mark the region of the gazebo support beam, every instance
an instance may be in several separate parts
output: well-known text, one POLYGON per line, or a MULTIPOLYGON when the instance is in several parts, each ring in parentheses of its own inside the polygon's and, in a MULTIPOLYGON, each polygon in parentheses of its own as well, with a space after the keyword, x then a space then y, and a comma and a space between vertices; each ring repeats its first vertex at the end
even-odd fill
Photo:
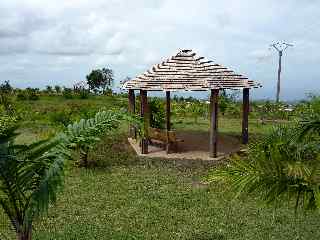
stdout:
POLYGON ((166 134, 167 138, 166 149, 166 153, 168 154, 170 150, 170 146, 169 131, 171 130, 170 117, 171 112, 170 99, 170 91, 166 91, 166 134))
POLYGON ((248 144, 248 137, 249 139, 248 130, 248 124, 249 106, 249 88, 244 88, 243 91, 243 96, 242 113, 242 143, 244 144, 248 144))
POLYGON ((141 153, 143 154, 147 154, 148 152, 148 127, 149 125, 148 120, 149 122, 148 115, 148 108, 147 95, 147 91, 145 90, 140 90, 141 105, 140 110, 140 114, 144 121, 144 126, 143 133, 144 131, 144 136, 141 140, 141 153))
POLYGON ((211 114, 210 119, 210 147, 209 145, 210 151, 210 157, 216 158, 217 157, 217 153, 218 133, 218 103, 219 93, 219 89, 213 89, 211 90, 210 103, 211 108, 210 111, 211 114))
MULTIPOLYGON (((133 115, 134 113, 135 115, 135 93, 133 89, 129 89, 128 94, 128 98, 129 102, 128 103, 128 107, 129 113, 133 115)), ((136 131, 135 127, 131 124, 129 124, 129 137, 132 138, 136 138, 136 131)))

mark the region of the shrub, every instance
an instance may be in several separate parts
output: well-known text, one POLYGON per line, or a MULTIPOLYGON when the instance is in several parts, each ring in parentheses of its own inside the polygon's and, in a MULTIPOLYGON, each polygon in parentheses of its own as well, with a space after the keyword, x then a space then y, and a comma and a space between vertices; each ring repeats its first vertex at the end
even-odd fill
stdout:
POLYGON ((106 132, 114 130, 120 127, 121 121, 125 120, 129 121, 137 126, 137 129, 141 129, 141 121, 134 117, 129 116, 124 113, 111 111, 100 111, 92 118, 86 119, 82 119, 79 121, 69 125, 66 132, 68 139, 69 143, 69 147, 80 150, 80 164, 88 168, 88 156, 89 150, 94 148, 96 143, 100 141, 100 137, 102 137, 106 132))
POLYGON ((34 91, 32 91, 27 94, 29 94, 28 99, 29 100, 34 101, 39 100, 39 95, 34 91))
POLYGON ((103 93, 104 95, 108 96, 112 96, 113 94, 112 89, 108 88, 104 90, 103 93))
POLYGON ((89 90, 85 89, 82 89, 78 91, 78 95, 80 99, 88 99, 89 98, 89 94, 90 94, 89 90))
POLYGON ((62 94, 65 99, 72 99, 74 97, 73 94, 73 90, 70 88, 68 88, 64 87, 63 90, 62 94))
POLYGON ((301 126, 280 126, 276 128, 261 141, 250 146, 248 158, 242 159, 235 158, 225 169, 219 169, 213 172, 210 177, 210 181, 214 181, 223 179, 228 181, 236 193, 236 196, 243 195, 247 195, 253 193, 259 197, 267 203, 272 203, 278 206, 286 202, 294 204, 295 211, 300 207, 308 209, 320 209, 320 182, 319 175, 320 171, 319 158, 319 132, 313 133, 312 135, 306 134, 306 131, 313 128, 318 129, 319 121, 305 123, 301 126), (301 135, 301 128, 303 133, 301 135))
POLYGON ((17 100, 19 101, 23 101, 28 100, 28 96, 27 96, 26 92, 22 91, 19 91, 16 96, 17 100))
POLYGON ((1 139, 3 139, 13 134, 17 127, 17 117, 13 116, 5 115, 1 115, 0 118, 0 142, 1 144, 1 139))
POLYGON ((150 126, 154 128, 164 129, 165 127, 165 116, 164 103, 162 99, 158 98, 151 98, 149 101, 150 117, 150 126))
POLYGON ((49 114, 49 118, 51 122, 58 124, 61 124, 65 126, 69 125, 72 121, 72 112, 69 110, 64 110, 62 111, 58 111, 52 112, 49 114))

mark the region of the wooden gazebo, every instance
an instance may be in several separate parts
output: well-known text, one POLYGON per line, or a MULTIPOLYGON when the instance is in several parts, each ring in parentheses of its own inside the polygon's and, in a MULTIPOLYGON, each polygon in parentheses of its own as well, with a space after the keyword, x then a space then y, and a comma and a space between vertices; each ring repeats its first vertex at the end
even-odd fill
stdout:
MULTIPOLYGON (((220 89, 243 89, 242 124, 242 144, 248 144, 248 124, 249 102, 249 89, 260 87, 260 85, 244 76, 236 73, 233 71, 212 61, 208 61, 198 55, 191 50, 181 50, 175 55, 171 57, 159 64, 154 65, 150 70, 123 84, 123 88, 128 90, 129 102, 129 112, 135 113, 135 90, 140 90, 141 103, 140 114, 147 123, 148 112, 147 91, 162 91, 166 92, 166 130, 170 132, 170 91, 211 91, 210 104, 210 111, 211 115, 210 120, 210 157, 217 157, 218 123, 218 98, 220 89)), ((145 129, 145 138, 141 140, 141 154, 148 154, 148 146, 147 135, 148 129, 145 129)), ((134 136, 134 131, 131 127, 130 135, 134 136)))

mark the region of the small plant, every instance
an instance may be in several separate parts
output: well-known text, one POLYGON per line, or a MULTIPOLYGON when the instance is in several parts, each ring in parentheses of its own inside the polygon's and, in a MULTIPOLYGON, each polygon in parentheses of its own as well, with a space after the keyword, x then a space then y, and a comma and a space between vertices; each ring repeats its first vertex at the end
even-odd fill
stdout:
POLYGON ((1 126, 2 135, 0 145, 0 204, 7 215, 15 231, 18 240, 31 240, 33 220, 43 214, 47 212, 50 203, 55 201, 59 190, 63 183, 63 177, 65 160, 69 159, 70 155, 65 143, 66 139, 62 134, 52 139, 37 142, 27 145, 15 145, 14 138, 16 135, 12 130, 12 126, 1 126))
POLYGON ((141 121, 135 117, 124 114, 125 113, 110 111, 102 111, 95 114, 95 118, 86 119, 82 119, 78 122, 69 125, 66 132, 69 142, 69 147, 73 149, 78 149, 80 153, 80 165, 88 168, 88 157, 89 151, 95 147, 96 143, 100 141, 100 139, 106 132, 114 130, 118 128, 123 120, 129 121, 137 125, 137 129, 141 129, 141 121))
POLYGON ((209 181, 224 180, 230 183, 237 196, 242 195, 254 194, 258 196, 267 203, 279 206, 285 202, 294 205, 295 212, 300 207, 307 209, 320 209, 320 186, 319 175, 320 171, 319 158, 319 131, 311 136, 307 133, 311 129, 311 125, 318 129, 318 123, 314 124, 309 122, 309 124, 302 125, 302 129, 300 126, 280 126, 276 128, 260 142, 250 146, 248 158, 242 159, 235 158, 225 169, 218 169, 211 174, 209 181))

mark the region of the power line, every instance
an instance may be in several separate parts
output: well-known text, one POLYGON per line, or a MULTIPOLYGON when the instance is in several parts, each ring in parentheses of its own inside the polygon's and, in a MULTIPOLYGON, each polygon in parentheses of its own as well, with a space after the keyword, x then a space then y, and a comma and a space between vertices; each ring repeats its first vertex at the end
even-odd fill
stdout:
POLYGON ((281 63, 283 52, 289 47, 293 47, 293 44, 291 44, 284 42, 278 42, 270 45, 270 47, 272 47, 277 51, 279 56, 278 69, 278 74, 277 87, 276 98, 276 102, 279 102, 280 98, 280 91, 281 73, 281 67, 282 61, 281 63))

